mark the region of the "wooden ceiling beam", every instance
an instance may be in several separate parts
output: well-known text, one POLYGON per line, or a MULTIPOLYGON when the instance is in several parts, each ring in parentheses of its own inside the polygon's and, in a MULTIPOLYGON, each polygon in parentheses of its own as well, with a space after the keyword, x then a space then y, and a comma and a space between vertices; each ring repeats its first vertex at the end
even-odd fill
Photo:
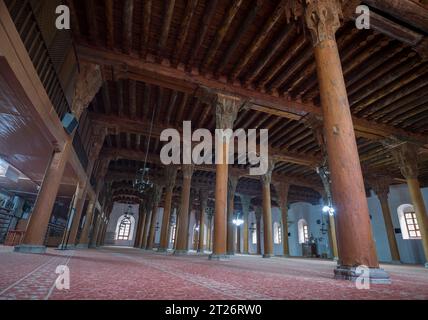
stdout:
MULTIPOLYGON (((244 88, 238 85, 230 85, 214 79, 209 79, 200 75, 193 75, 181 70, 153 63, 147 62, 123 54, 87 47, 89 46, 78 46, 78 53, 83 60, 100 64, 107 64, 115 66, 121 66, 126 65, 129 71, 122 74, 123 77, 133 78, 133 74, 137 73, 141 81, 158 84, 170 89, 177 90, 177 83, 183 92, 194 94, 200 86, 205 87, 243 97, 247 101, 247 106, 252 109, 279 116, 286 118, 300 119, 309 113, 322 116, 322 109, 313 104, 300 102, 286 99, 261 92, 244 88), (132 68, 134 72, 130 72, 132 68)), ((377 139, 397 134, 404 138, 420 142, 424 144, 428 144, 428 137, 392 127, 381 125, 362 119, 354 117, 353 120, 356 131, 356 135, 366 137, 370 139, 377 139)))
MULTIPOLYGON (((160 164, 163 165, 160 160, 159 154, 146 154, 145 152, 141 151, 132 150, 128 149, 118 148, 111 149, 103 148, 100 154, 100 158, 119 159, 126 159, 139 161, 143 161, 147 158, 148 163, 160 164)), ((281 181, 282 180, 288 181, 291 184, 306 187, 312 188, 317 187, 319 183, 308 179, 297 177, 291 176, 287 176, 280 174, 274 173, 272 175, 272 179, 281 181)), ((240 177, 246 177, 246 178, 259 180, 261 178, 258 176, 254 176, 250 175, 248 171, 236 168, 232 169, 237 172, 240 177)), ((196 165, 197 170, 212 172, 216 171, 215 165, 196 165)))
POLYGON ((230 76, 231 79, 235 79, 239 77, 241 73, 247 65, 260 49, 263 43, 271 32, 275 24, 278 22, 285 12, 286 6, 289 0, 282 0, 277 6, 272 14, 270 14, 268 20, 263 27, 262 31, 257 35, 255 39, 247 50, 243 58, 239 59, 238 65, 235 67, 230 76))
POLYGON ((109 48, 113 48, 114 46, 114 0, 106 0, 105 3, 105 12, 106 34, 106 39, 107 47, 109 48))
POLYGON ((143 58, 145 58, 148 52, 148 48, 150 35, 151 13, 152 4, 152 0, 145 0, 143 6, 143 15, 141 21, 142 21, 141 42, 141 53, 143 58))
POLYGON ((182 20, 180 32, 178 36, 175 52, 176 53, 175 58, 173 65, 177 66, 180 61, 183 54, 183 48, 188 35, 191 22, 192 19, 195 12, 195 10, 198 4, 198 0, 189 0, 187 3, 184 16, 182 20))
MULTIPOLYGON (((150 134, 150 122, 126 118, 118 118, 115 116, 100 115, 91 113, 89 116, 92 122, 92 123, 106 127, 109 131, 110 134, 119 135, 121 132, 147 136, 150 134)), ((282 161, 309 166, 314 166, 322 160, 322 159, 304 154, 300 154, 289 152, 285 152, 273 147, 269 147, 269 154, 282 161)), ((151 134, 152 137, 157 139, 161 136, 162 131, 169 128, 168 126, 162 125, 155 123, 152 129, 151 134)))
POLYGON ((159 59, 162 59, 162 53, 163 51, 164 53, 167 42, 170 31, 171 24, 172 18, 174 12, 175 0, 165 0, 164 3, 165 7, 165 11, 163 17, 163 21, 161 33, 158 44, 158 50, 157 54, 159 59))
POLYGON ((214 40, 211 44, 207 53, 201 64, 201 70, 207 70, 212 63, 217 52, 219 48, 227 34, 231 25, 237 14, 241 6, 244 1, 242 0, 233 0, 233 2, 229 9, 220 26, 217 30, 217 32, 214 40))
POLYGON ((133 27, 134 5, 134 0, 125 0, 123 15, 123 48, 124 52, 128 53, 131 51, 132 47, 132 31, 133 27))

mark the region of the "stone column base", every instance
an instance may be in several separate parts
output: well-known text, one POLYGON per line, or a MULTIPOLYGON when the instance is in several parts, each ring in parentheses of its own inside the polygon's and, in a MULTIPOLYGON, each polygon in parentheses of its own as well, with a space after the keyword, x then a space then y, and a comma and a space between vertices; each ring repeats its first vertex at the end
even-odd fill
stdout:
POLYGON ((226 254, 222 255, 215 254, 211 254, 210 256, 209 254, 209 260, 226 261, 230 261, 230 256, 226 254))
POLYGON ((65 245, 61 244, 58 247, 58 249, 63 250, 72 250, 76 249, 76 245, 69 244, 65 245))
POLYGON ((265 258, 269 258, 273 257, 273 254, 263 254, 263 256, 261 257, 265 258))
MULTIPOLYGON (((359 276, 360 278, 361 274, 356 272, 356 267, 338 266, 334 271, 334 279, 345 280, 356 281, 359 276)), ((390 284, 391 282, 389 275, 387 272, 380 268, 369 268, 370 272, 369 277, 370 283, 377 284, 390 284)))
POLYGON ((235 252, 227 252, 226 254, 229 256, 231 256, 235 255, 235 252))
POLYGON ((428 268, 428 262, 426 262, 424 266, 426 267, 424 268, 428 268))
POLYGON ((167 253, 168 251, 168 249, 166 248, 158 248, 157 252, 160 253, 167 253))
POLYGON ((74 247, 77 249, 88 249, 89 247, 89 245, 87 244, 78 244, 78 245, 74 247))
POLYGON ((47 248, 45 246, 29 245, 19 245, 14 247, 14 252, 21 253, 42 254, 45 253, 47 248))
POLYGON ((188 255, 188 250, 175 250, 173 254, 178 256, 183 255, 188 255))
POLYGON ((205 250, 201 249, 199 249, 198 248, 197 253, 204 254, 205 252, 205 250))
POLYGON ((392 259, 391 264, 397 265, 401 265, 403 263, 401 261, 397 260, 393 260, 392 259))

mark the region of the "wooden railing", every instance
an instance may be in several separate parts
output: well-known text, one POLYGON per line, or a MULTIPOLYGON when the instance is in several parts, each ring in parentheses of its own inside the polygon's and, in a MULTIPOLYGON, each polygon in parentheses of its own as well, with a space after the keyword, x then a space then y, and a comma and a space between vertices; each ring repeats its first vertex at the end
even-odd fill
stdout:
POLYGON ((11 214, 11 210, 4 208, 0 208, 0 243, 4 243, 8 231, 10 226, 11 221, 13 217, 13 214, 11 214))

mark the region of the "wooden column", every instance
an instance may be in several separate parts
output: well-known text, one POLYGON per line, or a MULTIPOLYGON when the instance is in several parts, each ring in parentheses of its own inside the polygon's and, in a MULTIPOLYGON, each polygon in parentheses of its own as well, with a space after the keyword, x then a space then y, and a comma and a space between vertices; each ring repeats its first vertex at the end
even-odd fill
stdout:
POLYGON ((273 245, 272 222, 271 197, 271 192, 270 188, 271 182, 272 172, 274 168, 274 162, 271 160, 269 160, 269 165, 267 174, 261 176, 263 199, 263 216, 264 238, 264 251, 263 258, 269 258, 273 256, 273 245))
MULTIPOLYGON (((213 251, 209 258, 219 260, 228 258, 227 254, 227 201, 228 179, 228 159, 230 139, 219 137, 216 135, 216 139, 221 139, 216 156, 220 160, 220 164, 216 164, 216 178, 215 201, 215 205, 213 247, 213 251)), ((236 97, 222 94, 217 94, 215 101, 216 111, 216 128, 225 130, 228 129, 232 129, 241 103, 240 99, 236 97)))
POLYGON ((14 249, 16 252, 29 253, 43 253, 47 250, 44 245, 44 241, 48 226, 51 214, 64 172, 65 166, 68 160, 72 146, 71 141, 68 141, 62 151, 53 153, 46 170, 43 181, 36 200, 33 211, 24 236, 22 244, 15 247, 14 249))
POLYGON ((246 195, 240 195, 243 213, 243 218, 244 222, 243 227, 243 252, 241 253, 248 254, 249 254, 249 249, 248 251, 249 245, 249 235, 248 237, 249 231, 249 227, 248 223, 249 213, 251 202, 251 197, 246 195))
POLYGON ((383 216, 391 255, 392 263, 400 264, 400 257, 395 235, 391 214, 388 202, 389 187, 392 181, 390 178, 382 176, 375 176, 368 180, 370 185, 377 196, 380 202, 383 216))
POLYGON ((281 213, 282 231, 282 236, 283 254, 285 257, 289 257, 289 253, 288 232, 288 206, 287 204, 288 200, 288 196, 290 185, 283 181, 279 182, 274 182, 275 189, 278 197, 278 202, 281 213))
MULTIPOLYGON (((88 179, 87 183, 89 186, 90 182, 89 179, 91 178, 95 163, 98 158, 103 145, 107 132, 106 128, 97 125, 92 128, 90 143, 90 155, 89 155, 87 171, 86 171, 88 179)), ((93 209, 86 211, 86 216, 85 223, 83 227, 78 247, 83 248, 87 248, 89 231, 93 218, 93 209)), ((76 238, 80 220, 81 219, 77 220, 77 215, 73 222, 73 226, 76 225, 77 227, 76 235, 74 239, 70 237, 69 245, 73 245, 76 241, 76 238)), ((105 177, 105 171, 100 173, 104 175, 98 177, 101 181, 105 177)), ((97 184, 96 197, 98 197, 100 191, 97 184)), ((93 208, 97 199, 91 199, 93 208)), ((88 204, 88 209, 91 207, 91 203, 88 204)))
POLYGON ((208 251, 211 251, 212 249, 212 221, 213 217, 212 213, 209 213, 207 216, 208 219, 207 224, 207 247, 208 251))
POLYGON ((257 242, 256 253, 257 255, 261 255, 262 254, 261 245, 261 228, 262 214, 260 210, 257 210, 260 208, 256 208, 255 214, 256 220, 256 230, 257 242))
POLYGON ((340 25, 339 15, 341 10, 339 2, 332 0, 320 0, 305 3, 305 20, 312 37, 314 47, 320 93, 324 119, 324 127, 332 185, 332 192, 337 214, 337 230, 340 260, 335 273, 335 278, 354 280, 358 277, 356 273, 356 266, 365 265, 373 269, 370 273, 370 280, 374 282, 381 282, 390 283, 388 274, 379 267, 372 235, 368 208, 356 141, 352 120, 335 34, 340 25))
POLYGON ((197 251, 203 253, 205 249, 204 239, 205 237, 205 231, 206 211, 208 199, 208 190, 204 190, 202 189, 200 190, 199 191, 200 209, 199 226, 199 236, 198 247, 197 251))
POLYGON ((158 251, 162 252, 166 252, 168 250, 169 242, 170 227, 171 211, 173 192, 177 173, 177 166, 168 166, 165 170, 166 175, 165 176, 166 185, 165 188, 165 202, 163 215, 162 219, 162 223, 160 241, 160 246, 158 251))
POLYGON ((81 234, 79 241, 79 248, 88 248, 89 244, 89 233, 93 218, 93 214, 95 210, 95 201, 94 199, 90 199, 86 212, 86 217, 84 227, 81 234))
MULTIPOLYGON (((333 201, 331 191, 331 186, 330 171, 328 168, 328 157, 325 138, 324 136, 323 123, 322 119, 316 116, 310 115, 305 117, 305 121, 306 125, 312 129, 315 138, 320 148, 323 161, 318 166, 316 170, 322 181, 323 185, 323 189, 319 191, 323 198, 323 204, 326 206, 333 207, 333 201)), ((335 217, 334 213, 328 212, 329 226, 329 246, 330 246, 334 261, 338 261, 338 252, 336 230, 335 217)))
POLYGON ((155 184, 154 186, 153 193, 153 203, 151 219, 149 233, 147 242, 146 246, 146 250, 152 250, 155 239, 155 233, 157 217, 159 207, 159 203, 161 199, 163 187, 160 185, 155 184))
POLYGON ((186 165, 182 165, 182 169, 181 167, 183 177, 181 198, 180 213, 179 223, 177 233, 177 246, 174 254, 180 255, 183 254, 187 254, 188 250, 188 246, 187 245, 189 232, 188 228, 189 220, 189 207, 191 186, 191 182, 194 166, 188 164, 186 165))
POLYGON ((236 226, 233 222, 234 216, 234 201, 236 189, 239 180, 239 176, 238 176, 230 172, 228 182, 228 201, 227 224, 227 255, 235 255, 235 234, 236 226))
POLYGON ((87 193, 88 189, 86 183, 82 184, 80 182, 76 190, 75 198, 75 202, 73 206, 74 211, 74 215, 73 215, 71 228, 68 235, 64 240, 66 241, 65 246, 68 249, 74 249, 76 243, 77 235, 80 226, 80 222, 84 205, 86 201, 87 193))
POLYGON ((424 202, 420 188, 420 185, 418 179, 419 172, 418 167, 418 146, 408 143, 402 143, 391 151, 396 159, 402 174, 406 179, 410 195, 415 212, 421 235, 421 239, 425 256, 425 267, 428 268, 428 220, 426 208, 424 202))

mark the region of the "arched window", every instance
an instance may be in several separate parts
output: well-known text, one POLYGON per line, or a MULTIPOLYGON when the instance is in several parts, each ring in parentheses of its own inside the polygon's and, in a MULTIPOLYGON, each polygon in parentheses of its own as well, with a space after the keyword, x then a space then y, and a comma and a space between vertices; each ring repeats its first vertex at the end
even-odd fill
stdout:
POLYGON ((417 220, 415 211, 413 206, 409 204, 402 204, 397 210, 401 230, 403 239, 421 239, 421 235, 419 225, 417 220))
POLYGON ((298 228, 299 242, 300 244, 305 243, 307 243, 309 240, 309 235, 308 226, 306 220, 302 219, 301 218, 298 222, 298 228))
POLYGON ((123 215, 118 219, 117 223, 115 236, 115 240, 120 240, 131 241, 133 237, 134 230, 135 224, 135 218, 132 216, 123 215))
POLYGON ((276 244, 280 244, 282 241, 282 230, 280 224, 278 222, 274 222, 273 228, 274 230, 274 243, 276 244))
POLYGON ((252 232, 251 231, 252 244, 257 244, 257 228, 255 223, 252 223, 252 224, 251 228, 250 228, 252 232))
POLYGON ((129 218, 123 218, 119 226, 118 239, 119 240, 129 240, 130 233, 131 227, 131 222, 129 218))

